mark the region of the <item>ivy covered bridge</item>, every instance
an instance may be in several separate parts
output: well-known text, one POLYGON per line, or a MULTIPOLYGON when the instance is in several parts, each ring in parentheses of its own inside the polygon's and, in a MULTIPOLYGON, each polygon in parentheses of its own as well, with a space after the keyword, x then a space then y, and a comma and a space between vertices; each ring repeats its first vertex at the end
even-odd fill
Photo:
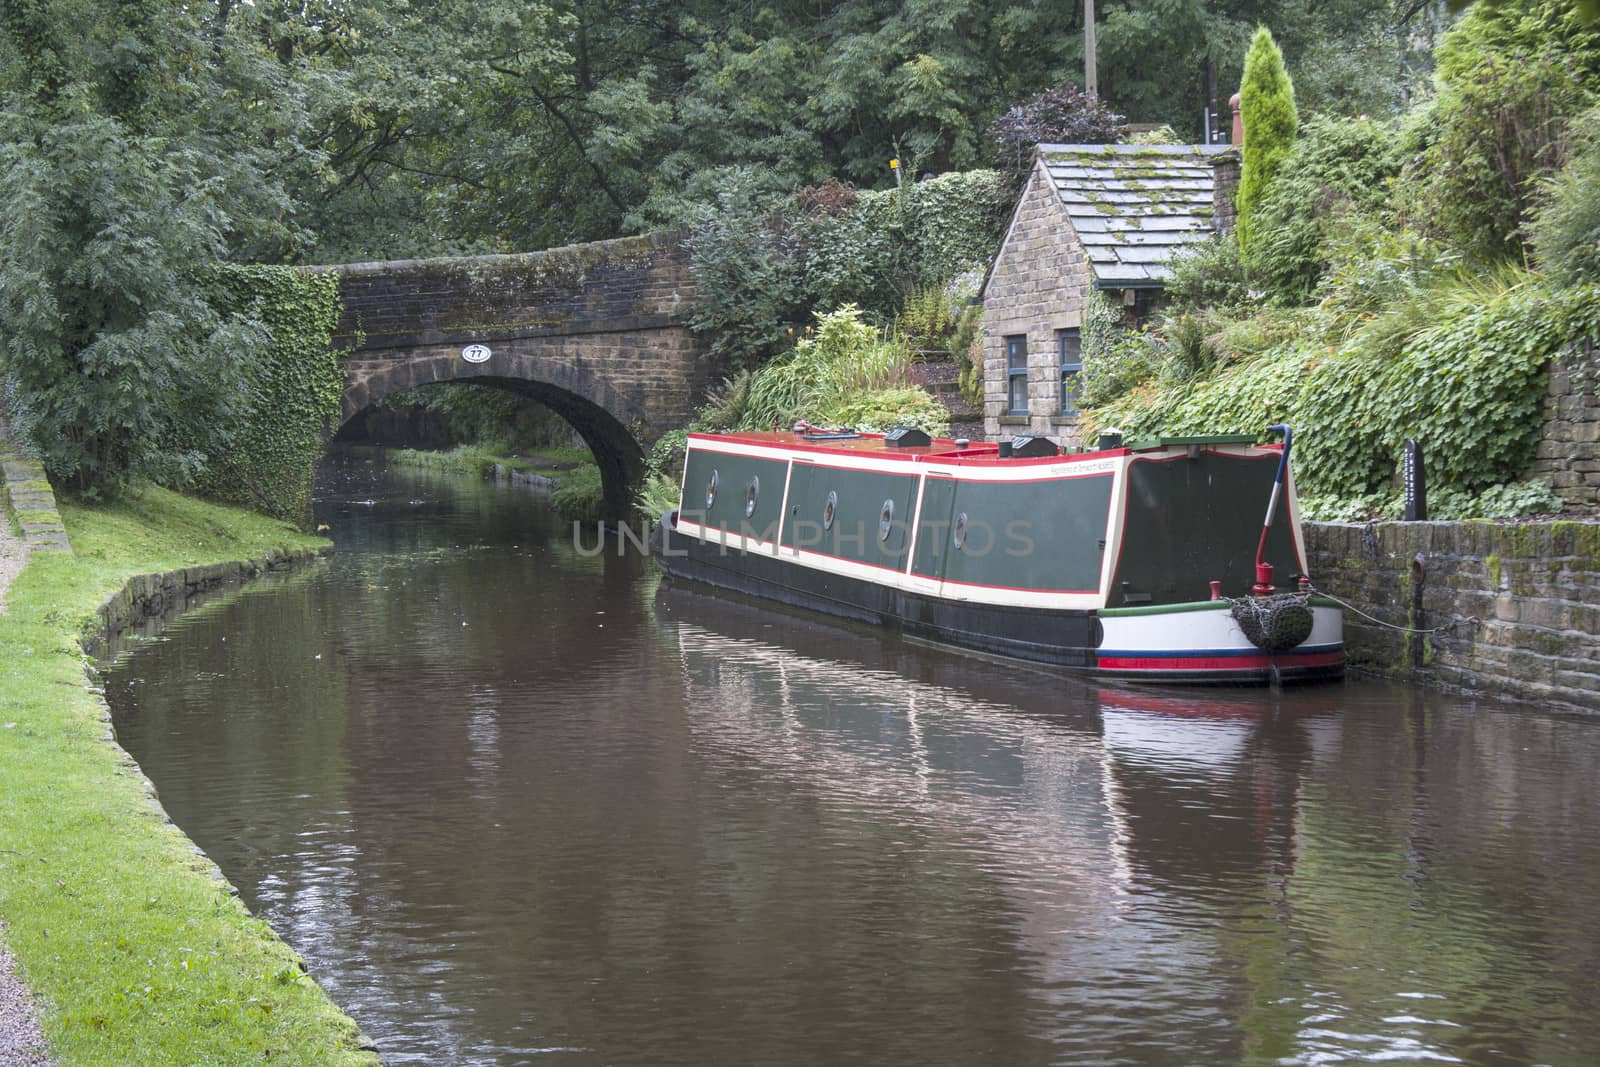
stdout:
POLYGON ((342 315, 333 340, 345 375, 339 421, 341 426, 393 391, 436 382, 467 382, 498 387, 538 400, 565 418, 593 451, 604 481, 606 515, 619 518, 627 513, 630 490, 641 478, 646 448, 663 431, 686 424, 712 373, 705 346, 686 324, 696 292, 688 255, 676 234, 668 233, 572 246, 528 254, 350 264, 324 268, 338 276, 342 315))

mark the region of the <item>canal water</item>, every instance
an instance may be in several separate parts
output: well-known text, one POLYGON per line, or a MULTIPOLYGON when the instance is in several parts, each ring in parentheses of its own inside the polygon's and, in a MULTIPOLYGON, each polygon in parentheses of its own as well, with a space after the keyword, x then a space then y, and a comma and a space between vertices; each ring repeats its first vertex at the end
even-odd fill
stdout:
POLYGON ((1291 692, 1117 689, 667 587, 638 556, 595 555, 537 501, 491 485, 349 462, 325 470, 317 507, 339 547, 331 562, 212 603, 106 668, 117 736, 156 784, 164 806, 369 1033, 392 1064, 1595 1064, 1600 1052, 1600 723, 1362 682, 1291 692))

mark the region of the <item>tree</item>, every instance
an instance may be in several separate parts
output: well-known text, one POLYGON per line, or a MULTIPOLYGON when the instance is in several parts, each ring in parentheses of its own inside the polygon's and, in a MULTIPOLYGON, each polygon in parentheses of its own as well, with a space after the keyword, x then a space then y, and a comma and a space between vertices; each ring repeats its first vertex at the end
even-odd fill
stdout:
POLYGON ((1270 190, 1273 180, 1293 147, 1298 124, 1293 85, 1284 67, 1282 55, 1267 27, 1258 27, 1246 57, 1241 90, 1241 109, 1245 131, 1237 206, 1236 228, 1241 251, 1249 259, 1257 211, 1270 190))
POLYGON ((218 312, 206 299, 206 269, 234 248, 280 247, 295 240, 285 197, 271 172, 270 127, 293 98, 282 82, 260 80, 259 53, 193 8, 162 0, 130 0, 107 11, 69 0, 6 4, 0 16, 0 54, 10 59, 0 78, 7 93, 0 119, 0 194, 8 206, 0 221, 0 362, 18 425, 41 451, 47 467, 64 485, 97 495, 115 494, 138 477, 183 484, 227 443, 244 397, 239 368, 266 336, 259 322, 218 312), (277 94, 276 106, 241 100, 259 89, 277 94))
POLYGON ((260 326, 240 317, 223 317, 207 302, 198 266, 218 258, 227 224, 218 196, 224 189, 199 155, 130 134, 111 118, 93 116, 65 122, 31 123, 11 116, 0 152, 0 193, 9 207, 0 220, 0 341, 18 429, 37 447, 48 470, 61 484, 91 496, 116 496, 135 478, 182 485, 197 476, 209 455, 225 448, 243 402, 241 365, 266 338, 260 326))

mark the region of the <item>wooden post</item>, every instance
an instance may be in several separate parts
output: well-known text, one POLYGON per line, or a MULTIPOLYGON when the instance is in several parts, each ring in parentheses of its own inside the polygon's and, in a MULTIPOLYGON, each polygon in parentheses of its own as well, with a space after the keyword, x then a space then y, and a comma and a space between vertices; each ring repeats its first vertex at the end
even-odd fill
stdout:
POLYGON ((1427 521, 1428 515, 1424 458, 1422 446, 1412 438, 1404 442, 1402 458, 1403 508, 1404 521, 1427 521))
POLYGON ((1084 0, 1085 8, 1085 91, 1090 98, 1097 98, 1096 28, 1094 0, 1084 0))

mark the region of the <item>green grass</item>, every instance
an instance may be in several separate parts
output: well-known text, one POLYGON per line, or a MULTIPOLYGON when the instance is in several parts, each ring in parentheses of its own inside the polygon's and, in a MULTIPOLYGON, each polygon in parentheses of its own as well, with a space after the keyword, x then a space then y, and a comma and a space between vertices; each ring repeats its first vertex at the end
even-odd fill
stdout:
POLYGON ((407 449, 385 449, 389 462, 399 465, 477 474, 489 474, 495 464, 512 470, 550 473, 558 476, 564 471, 594 464, 594 458, 587 448, 553 448, 515 451, 490 445, 466 445, 444 452, 407 449))
POLYGON ((270 519, 152 489, 135 501, 100 507, 61 507, 76 555, 37 553, 11 587, 0 631, 0 913, 10 925, 5 937, 40 1005, 42 1023, 59 1065, 350 1064, 375 1062, 354 1025, 303 972, 299 958, 246 909, 150 801, 142 777, 107 737, 103 703, 89 687, 80 642, 97 606, 134 575, 315 547, 323 542, 270 519))

